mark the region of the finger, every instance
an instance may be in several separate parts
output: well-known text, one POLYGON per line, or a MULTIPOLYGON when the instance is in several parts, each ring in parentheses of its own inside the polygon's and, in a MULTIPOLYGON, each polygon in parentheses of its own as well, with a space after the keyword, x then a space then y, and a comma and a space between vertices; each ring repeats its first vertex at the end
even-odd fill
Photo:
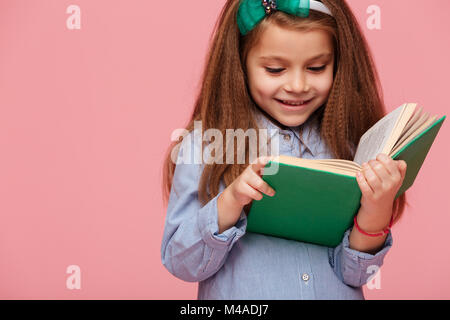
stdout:
POLYGON ((363 163, 362 168, 362 173, 364 176, 367 182, 371 188, 374 193, 381 188, 381 181, 368 163, 363 163))
POLYGON ((407 164, 404 160, 395 161, 397 162, 398 169, 400 170, 401 178, 403 180, 406 174, 407 168, 407 164))
POLYGON ((383 182, 386 182, 391 180, 392 178, 390 173, 384 165, 383 163, 377 160, 370 160, 369 163, 370 166, 377 176, 383 185, 383 182))
POLYGON ((263 196, 260 192, 256 190, 248 184, 244 182, 243 181, 242 186, 240 192, 248 197, 249 197, 254 200, 260 200, 264 197, 263 196))
POLYGON ((268 185, 259 175, 252 171, 251 171, 246 181, 250 186, 259 191, 267 195, 272 196, 275 194, 275 190, 268 185))
POLYGON ((261 173, 261 169, 265 167, 266 166, 268 162, 272 160, 272 157, 270 156, 266 156, 264 157, 260 157, 255 160, 250 166, 253 172, 257 173, 259 176, 261 173))
POLYGON ((402 177, 400 169, 399 171, 398 161, 396 161, 391 158, 385 154, 380 153, 377 157, 377 160, 383 163, 389 173, 390 173, 391 177, 394 181, 398 181, 402 180, 402 177))
POLYGON ((397 172, 398 174, 398 166, 394 160, 390 157, 387 155, 383 153, 379 153, 381 154, 377 155, 376 160, 377 160, 383 164, 390 175, 395 175, 397 172))
POLYGON ((370 186, 366 180, 363 173, 361 172, 357 172, 356 179, 361 191, 364 196, 369 197, 373 196, 373 192, 374 193, 370 186))

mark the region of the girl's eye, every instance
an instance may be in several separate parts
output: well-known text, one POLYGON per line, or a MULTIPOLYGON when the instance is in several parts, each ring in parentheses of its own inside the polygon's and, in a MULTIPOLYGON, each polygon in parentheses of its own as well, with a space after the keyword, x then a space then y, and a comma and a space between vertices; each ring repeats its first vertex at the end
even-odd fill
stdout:
POLYGON ((312 71, 317 72, 323 71, 326 67, 326 65, 319 67, 312 67, 308 68, 312 71))
MULTIPOLYGON (((270 73, 277 74, 285 70, 284 68, 273 68, 265 67, 266 71, 270 73)), ((326 65, 318 67, 313 67, 307 68, 310 70, 314 72, 318 72, 323 71, 326 67, 326 65)))
POLYGON ((274 68, 269 68, 267 67, 265 68, 267 72, 277 74, 275 73, 279 73, 283 71, 285 69, 281 68, 276 69, 274 68))

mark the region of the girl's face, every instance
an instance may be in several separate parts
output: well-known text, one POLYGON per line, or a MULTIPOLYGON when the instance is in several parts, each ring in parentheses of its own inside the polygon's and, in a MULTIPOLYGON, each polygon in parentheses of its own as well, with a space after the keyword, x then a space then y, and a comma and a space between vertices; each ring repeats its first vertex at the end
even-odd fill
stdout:
POLYGON ((257 44, 249 51, 246 64, 250 93, 257 105, 281 124, 291 127, 303 124, 313 112, 325 103, 328 98, 333 82, 334 52, 332 37, 326 31, 316 30, 306 32, 286 29, 270 24, 262 34, 257 44))

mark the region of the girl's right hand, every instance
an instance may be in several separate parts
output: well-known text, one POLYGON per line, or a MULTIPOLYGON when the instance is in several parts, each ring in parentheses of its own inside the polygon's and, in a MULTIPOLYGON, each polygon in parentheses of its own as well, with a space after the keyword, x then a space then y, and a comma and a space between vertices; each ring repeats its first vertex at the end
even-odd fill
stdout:
POLYGON ((240 216, 243 207, 253 200, 262 200, 262 193, 272 196, 276 193, 261 177, 261 171, 272 158, 273 157, 260 157, 247 167, 222 193, 218 198, 217 207, 218 205, 218 218, 219 234, 236 224, 240 216))
POLYGON ((233 199, 241 206, 245 206, 253 200, 261 200, 263 197, 262 193, 263 193, 269 196, 274 196, 275 192, 262 178, 262 170, 265 166, 272 158, 268 156, 258 158, 251 164, 228 186, 231 197, 233 199))

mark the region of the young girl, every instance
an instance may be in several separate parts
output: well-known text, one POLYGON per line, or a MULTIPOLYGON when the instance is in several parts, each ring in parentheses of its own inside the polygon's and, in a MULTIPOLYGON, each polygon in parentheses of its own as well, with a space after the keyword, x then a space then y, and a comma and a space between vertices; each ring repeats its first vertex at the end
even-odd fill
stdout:
MULTIPOLYGON (((246 163, 218 161, 197 163, 182 161, 187 154, 203 153, 204 143, 191 143, 196 120, 202 126, 201 137, 207 129, 216 129, 225 134, 227 129, 268 129, 272 139, 279 139, 279 154, 312 159, 338 158, 352 160, 360 137, 385 114, 378 77, 365 39, 352 12, 344 0, 284 0, 272 1, 250 0, 227 0, 216 26, 199 95, 183 141, 170 147, 165 164, 164 191, 168 205, 161 251, 163 265, 175 276, 186 281, 199 282, 197 299, 364 299, 362 287, 381 265, 393 242, 389 227, 399 219, 405 208, 405 195, 394 198, 404 179, 406 162, 393 160, 383 154, 365 164, 357 181, 362 193, 361 206, 356 216, 356 226, 347 230, 339 246, 332 248, 253 233, 246 233, 247 215, 252 202, 262 199, 262 193, 272 197, 276 192, 261 178, 261 171, 270 157, 261 157, 250 163, 248 144, 244 147, 246 163)), ((221 159, 234 150, 227 145, 221 159)))

